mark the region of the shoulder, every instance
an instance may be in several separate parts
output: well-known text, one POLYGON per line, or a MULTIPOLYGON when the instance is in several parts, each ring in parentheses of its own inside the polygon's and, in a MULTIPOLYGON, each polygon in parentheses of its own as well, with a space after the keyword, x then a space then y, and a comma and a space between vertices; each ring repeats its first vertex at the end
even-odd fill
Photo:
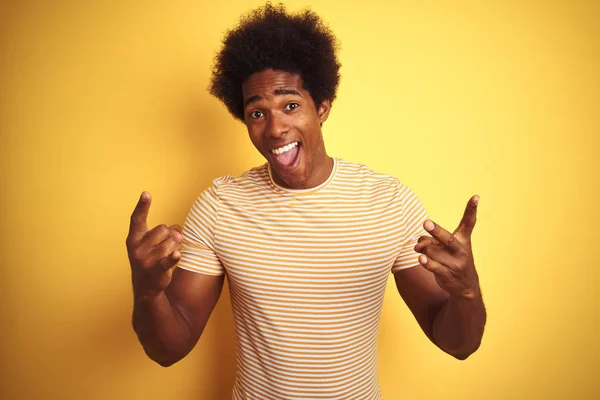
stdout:
POLYGON ((256 193, 268 187, 268 178, 269 180, 267 165, 263 163, 263 165, 248 170, 238 176, 230 175, 226 175, 215 178, 212 182, 212 185, 206 190, 211 190, 217 198, 232 193, 256 193))
POLYGON ((339 166, 338 175, 338 179, 341 183, 345 183, 351 185, 357 185, 361 187, 379 191, 396 191, 403 185, 398 178, 392 175, 378 172, 363 164, 352 162, 346 160, 338 159, 339 166))
POLYGON ((420 200, 413 190, 397 177, 393 175, 378 172, 363 164, 350 162, 345 160, 338 159, 339 167, 337 182, 345 190, 355 190, 363 195, 371 196, 371 198, 386 199, 402 206, 420 203, 420 200))

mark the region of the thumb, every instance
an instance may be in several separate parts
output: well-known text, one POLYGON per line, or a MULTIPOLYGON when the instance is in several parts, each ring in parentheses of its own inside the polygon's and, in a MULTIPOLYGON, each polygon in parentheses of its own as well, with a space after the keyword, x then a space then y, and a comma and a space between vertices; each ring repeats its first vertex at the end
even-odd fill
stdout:
POLYGON ((151 203, 151 196, 149 192, 144 191, 141 195, 139 200, 131 216, 129 235, 130 239, 137 241, 141 240, 144 235, 148 230, 147 223, 147 218, 149 211, 151 203))

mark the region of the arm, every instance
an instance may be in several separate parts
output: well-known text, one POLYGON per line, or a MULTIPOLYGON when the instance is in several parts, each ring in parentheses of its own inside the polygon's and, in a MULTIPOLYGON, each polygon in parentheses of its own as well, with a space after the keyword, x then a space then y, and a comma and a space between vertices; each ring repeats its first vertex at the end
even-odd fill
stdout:
POLYGON ((403 269, 394 273, 395 282, 399 293, 410 310, 425 334, 435 345, 439 347, 433 335, 433 327, 436 316, 444 306, 448 300, 449 294, 438 285, 433 275, 434 274, 419 265, 414 267, 403 269))
POLYGON ((197 342, 221 293, 224 275, 215 276, 191 272, 175 267, 182 257, 181 249, 184 236, 181 228, 176 225, 169 227, 161 224, 149 231, 146 222, 152 198, 149 193, 143 192, 131 217, 130 229, 126 242, 131 269, 134 298, 133 327, 147 355, 162 366, 169 366, 178 361, 190 352, 197 342))
POLYGON ((459 359, 463 360, 476 351, 480 347, 487 316, 480 289, 472 298, 450 296, 448 300, 436 316, 433 325, 433 333, 439 346, 447 352, 459 359))
POLYGON ((472 299, 462 299, 451 295, 439 286, 433 273, 420 266, 399 270, 394 275, 398 291, 426 335, 432 342, 442 350, 458 359, 463 360, 475 351, 480 345, 486 318, 485 308, 480 294, 472 299))
POLYGON ((163 291, 154 296, 134 296, 133 326, 146 353, 150 358, 165 367, 172 365, 187 355, 194 347, 199 339, 214 308, 220 296, 225 275, 213 276, 192 272, 179 268, 175 268, 169 286, 163 291))
POLYGON ((477 205, 479 200, 477 195, 469 200, 459 227, 452 234, 430 220, 426 220, 423 226, 433 237, 421 236, 413 250, 422 254, 417 258, 422 265, 403 270, 397 271, 395 275, 398 290, 415 316, 430 338, 441 349, 459 359, 464 360, 480 347, 487 316, 481 294, 479 279, 474 262, 472 249, 471 236, 476 220, 477 205))

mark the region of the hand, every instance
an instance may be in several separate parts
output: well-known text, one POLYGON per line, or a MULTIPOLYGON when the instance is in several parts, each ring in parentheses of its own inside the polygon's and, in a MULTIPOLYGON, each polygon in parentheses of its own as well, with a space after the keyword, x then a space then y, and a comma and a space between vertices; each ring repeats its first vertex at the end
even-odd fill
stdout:
POLYGON ((172 267, 176 265, 181 256, 182 229, 177 225, 169 226, 159 225, 149 231, 146 223, 151 201, 151 195, 147 192, 143 192, 136 207, 131 216, 130 230, 126 241, 127 249, 132 272, 134 295, 140 298, 146 298, 158 295, 169 285, 172 275, 172 267))
POLYGON ((424 221, 424 228, 434 237, 423 236, 419 238, 419 242, 414 248, 416 252, 423 253, 419 257, 419 261, 423 267, 434 273, 437 283, 452 296, 472 299, 480 294, 479 279, 475 268, 471 244, 471 235, 476 222, 476 215, 479 196, 475 195, 469 200, 462 219, 457 229, 451 234, 443 228, 430 220, 424 221))

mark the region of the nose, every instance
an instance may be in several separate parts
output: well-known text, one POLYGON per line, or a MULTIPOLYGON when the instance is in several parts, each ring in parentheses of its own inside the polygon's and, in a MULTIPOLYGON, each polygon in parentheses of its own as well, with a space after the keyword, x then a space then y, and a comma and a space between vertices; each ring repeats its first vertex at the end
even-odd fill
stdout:
POLYGON ((289 126, 284 115, 280 115, 277 113, 271 113, 268 118, 267 135, 272 138, 278 138, 286 134, 289 130, 289 126))

